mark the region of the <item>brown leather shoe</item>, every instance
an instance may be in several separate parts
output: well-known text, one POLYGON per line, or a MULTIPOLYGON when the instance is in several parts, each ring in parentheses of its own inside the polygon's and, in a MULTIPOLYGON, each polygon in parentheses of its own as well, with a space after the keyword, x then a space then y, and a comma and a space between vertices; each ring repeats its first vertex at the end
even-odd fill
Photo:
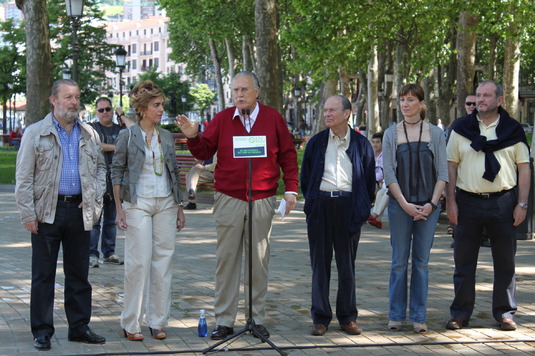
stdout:
POLYGON ((328 327, 322 324, 314 324, 314 325, 311 331, 311 335, 316 336, 323 336, 326 332, 328 329, 328 327))
POLYGON ((233 334, 234 333, 234 329, 233 328, 222 325, 217 325, 213 332, 212 331, 211 338, 213 340, 222 340, 226 338, 228 336, 233 334))
POLYGON ((503 318, 499 323, 502 330, 507 331, 512 331, 516 330, 517 326, 517 324, 510 318, 503 318))
POLYGON ((351 321, 344 324, 340 324, 340 328, 348 334, 353 335, 359 335, 362 333, 362 329, 353 321, 351 321))
POLYGON ((468 326, 469 322, 458 317, 453 317, 447 322, 446 327, 447 329, 452 330, 457 330, 468 326))

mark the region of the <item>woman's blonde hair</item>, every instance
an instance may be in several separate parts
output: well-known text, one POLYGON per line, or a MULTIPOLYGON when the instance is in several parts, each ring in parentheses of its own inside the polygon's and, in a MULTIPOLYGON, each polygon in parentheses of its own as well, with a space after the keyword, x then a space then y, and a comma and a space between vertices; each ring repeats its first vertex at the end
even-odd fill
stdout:
POLYGON ((151 101, 156 98, 163 98, 166 102, 166 97, 162 89, 155 84, 150 80, 146 80, 140 82, 135 85, 130 94, 131 104, 134 109, 136 113, 136 121, 139 122, 143 117, 142 113, 147 109, 151 101))

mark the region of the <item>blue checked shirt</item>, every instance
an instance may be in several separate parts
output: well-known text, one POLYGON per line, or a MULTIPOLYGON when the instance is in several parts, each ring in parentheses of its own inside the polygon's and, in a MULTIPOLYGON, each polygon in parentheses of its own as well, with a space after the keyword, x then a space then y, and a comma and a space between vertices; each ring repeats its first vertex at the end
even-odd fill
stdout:
POLYGON ((81 132, 78 122, 76 120, 72 128, 70 135, 58 121, 53 116, 53 122, 57 130, 61 145, 63 158, 62 163, 62 168, 60 180, 59 191, 59 195, 77 195, 81 194, 81 182, 79 172, 79 144, 81 132))

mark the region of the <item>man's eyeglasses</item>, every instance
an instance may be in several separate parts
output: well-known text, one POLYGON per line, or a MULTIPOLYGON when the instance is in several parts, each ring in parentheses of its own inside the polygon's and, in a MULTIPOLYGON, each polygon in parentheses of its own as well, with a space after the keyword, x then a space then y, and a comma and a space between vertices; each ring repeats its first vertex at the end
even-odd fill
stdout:
POLYGON ((105 108, 101 108, 96 110, 100 113, 103 113, 104 111, 109 112, 113 109, 111 107, 107 107, 105 108))
POLYGON ((466 102, 465 105, 468 106, 476 106, 476 102, 466 102))

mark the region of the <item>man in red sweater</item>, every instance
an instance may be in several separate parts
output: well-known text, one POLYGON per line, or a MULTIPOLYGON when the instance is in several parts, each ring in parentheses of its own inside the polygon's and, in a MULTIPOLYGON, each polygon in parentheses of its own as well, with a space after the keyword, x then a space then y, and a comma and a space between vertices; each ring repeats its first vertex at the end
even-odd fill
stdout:
POLYGON ((188 138, 188 148, 197 159, 206 160, 217 152, 218 159, 214 174, 215 183, 214 210, 217 231, 215 305, 216 326, 210 337, 214 340, 221 340, 234 333, 233 328, 237 312, 242 254, 245 245, 245 275, 246 314, 248 314, 248 244, 249 240, 248 179, 249 174, 248 159, 234 157, 237 142, 235 137, 244 136, 253 136, 266 142, 266 157, 252 158, 252 188, 253 212, 252 253, 253 259, 252 278, 254 282, 252 288, 252 309, 257 331, 267 338, 270 334, 263 325, 265 318, 265 299, 267 290, 270 249, 269 241, 276 200, 276 194, 281 168, 285 187, 286 215, 292 210, 296 203, 298 180, 297 154, 284 118, 274 109, 261 104, 257 100, 261 89, 257 78, 252 72, 239 72, 232 81, 233 100, 236 106, 225 109, 216 115, 202 135, 198 133, 197 127, 182 115, 177 118, 176 123, 188 138))

